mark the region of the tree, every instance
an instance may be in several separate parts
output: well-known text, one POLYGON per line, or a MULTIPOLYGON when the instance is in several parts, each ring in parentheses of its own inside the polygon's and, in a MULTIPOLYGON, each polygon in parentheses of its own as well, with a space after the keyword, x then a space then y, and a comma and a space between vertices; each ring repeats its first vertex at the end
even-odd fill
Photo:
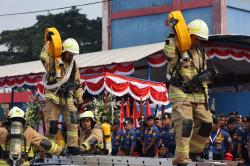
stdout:
POLYGON ((15 63, 26 62, 40 59, 39 58, 40 52, 43 46, 44 42, 44 32, 45 28, 52 27, 56 27, 60 33, 62 40, 64 40, 69 37, 74 38, 78 41, 80 48, 80 53, 84 53, 97 51, 101 50, 101 41, 102 43, 101 34, 102 20, 98 17, 97 19, 89 20, 85 14, 81 14, 78 9, 73 8, 63 13, 55 14, 41 15, 37 16, 37 22, 32 26, 27 28, 23 28, 18 30, 8 31, 3 31, 0 35, 0 45, 3 45, 7 47, 7 51, 0 52, 0 65, 15 63))

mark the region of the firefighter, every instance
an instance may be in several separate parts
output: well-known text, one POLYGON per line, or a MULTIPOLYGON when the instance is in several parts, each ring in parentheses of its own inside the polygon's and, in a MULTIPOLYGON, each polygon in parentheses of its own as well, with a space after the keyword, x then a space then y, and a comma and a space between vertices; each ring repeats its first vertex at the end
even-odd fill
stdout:
POLYGON ((219 116, 219 120, 220 126, 221 129, 226 130, 226 118, 223 114, 219 116))
POLYGON ((237 118, 232 116, 232 117, 229 118, 227 122, 227 126, 226 130, 230 135, 232 139, 233 145, 234 146, 233 153, 232 153, 234 157, 234 159, 235 159, 239 160, 241 157, 242 150, 243 144, 243 137, 244 135, 242 130, 237 127, 237 118))
POLYGON ((80 114, 80 148, 82 153, 87 154, 93 154, 102 155, 105 153, 104 150, 104 142, 103 133, 100 127, 96 125, 96 123, 94 115, 92 112, 93 111, 85 111, 85 112, 80 114))
POLYGON ((135 149, 134 156, 143 156, 142 149, 142 143, 144 135, 144 132, 147 125, 145 119, 145 118, 143 115, 139 117, 138 119, 139 125, 140 126, 135 129, 136 133, 136 144, 135 149))
POLYGON ((61 147, 40 134, 29 126, 26 126, 26 121, 25 114, 23 110, 15 106, 9 111, 8 116, 8 121, 6 126, 4 127, 0 127, 0 131, 1 157, 8 162, 13 164, 14 165, 20 165, 22 162, 22 160, 27 160, 34 158, 34 157, 33 150, 32 152, 33 147, 37 150, 41 150, 47 153, 58 155, 62 154, 62 147, 61 147))
MULTIPOLYGON (((176 46, 174 34, 170 34, 169 38, 166 41, 164 48, 164 52, 168 60, 167 76, 170 84, 169 89, 169 98, 173 109, 171 117, 176 135, 176 146, 175 155, 173 161, 173 165, 181 165, 186 166, 189 162, 189 158, 195 161, 204 161, 199 157, 204 148, 205 144, 209 137, 212 126, 212 117, 208 107, 207 83, 212 77, 217 75, 217 71, 214 66, 210 69, 207 68, 207 63, 208 57, 204 49, 201 44, 201 40, 208 40, 208 34, 209 34, 207 25, 203 20, 197 19, 192 21, 187 25, 190 35, 192 44, 189 50, 188 49, 185 55, 179 52, 176 46)), ((171 25, 178 23, 178 20, 171 20, 171 25)))
POLYGON ((226 152, 227 153, 231 153, 233 149, 233 145, 232 140, 228 132, 227 132, 220 128, 220 123, 217 117, 214 116, 213 119, 213 125, 212 130, 209 141, 208 142, 205 147, 204 152, 206 160, 207 159, 220 160, 224 160, 226 152))
POLYGON ((161 146, 158 149, 162 148, 161 147, 169 149, 168 150, 169 155, 174 154, 176 144, 175 143, 175 133, 172 127, 171 126, 171 115, 170 113, 166 113, 163 115, 162 122, 162 127, 160 131, 160 141, 159 145, 161 146))
POLYGON ((78 129, 79 117, 75 103, 78 107, 82 104, 83 100, 82 101, 83 90, 80 83, 80 73, 76 63, 73 57, 74 55, 79 54, 79 46, 77 42, 72 38, 68 38, 62 44, 63 48, 61 57, 62 61, 61 63, 62 75, 61 77, 64 83, 58 80, 56 75, 54 61, 48 53, 49 41, 47 43, 44 47, 41 53, 40 57, 46 71, 46 79, 47 85, 59 85, 52 89, 46 89, 45 95, 46 103, 45 109, 46 131, 46 136, 53 140, 55 137, 58 131, 57 127, 58 123, 59 115, 61 113, 63 117, 63 121, 66 123, 67 131, 67 145, 68 153, 73 155, 80 153, 78 143, 78 129))
POLYGON ((123 136, 123 140, 124 140, 122 145, 120 146, 118 154, 120 156, 133 156, 134 150, 135 150, 136 142, 136 132, 134 128, 133 127, 133 118, 126 118, 123 124, 124 125, 125 133, 123 136))
POLYGON ((243 149, 243 155, 246 165, 250 165, 250 117, 247 117, 246 119, 247 123, 246 127, 244 131, 244 135, 243 146, 244 144, 243 149))
POLYGON ((160 137, 159 130, 154 123, 154 115, 151 115, 146 118, 147 122, 147 126, 144 132, 143 149, 143 156, 146 157, 154 157, 157 153, 157 149, 160 137))
POLYGON ((116 120, 113 121, 112 126, 112 153, 110 154, 115 155, 117 155, 120 145, 123 144, 124 132, 123 130, 119 129, 120 121, 116 119, 116 120))
POLYGON ((160 130, 162 127, 162 118, 160 117, 155 117, 155 123, 156 127, 160 130))

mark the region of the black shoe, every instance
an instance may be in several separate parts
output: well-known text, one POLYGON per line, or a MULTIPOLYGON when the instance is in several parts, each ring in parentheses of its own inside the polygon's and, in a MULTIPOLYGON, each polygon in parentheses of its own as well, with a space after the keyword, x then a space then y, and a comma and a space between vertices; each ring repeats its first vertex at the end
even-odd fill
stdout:
POLYGON ((81 155, 82 153, 82 152, 79 147, 74 147, 68 146, 67 149, 67 154, 72 155, 81 155))
POLYGON ((175 165, 177 166, 188 166, 188 164, 187 163, 184 163, 180 164, 175 165))
POLYGON ((206 160, 202 158, 201 157, 199 153, 189 153, 189 158, 194 162, 203 162, 206 160))
POLYGON ((52 154, 48 153, 45 153, 45 158, 52 158, 52 154))

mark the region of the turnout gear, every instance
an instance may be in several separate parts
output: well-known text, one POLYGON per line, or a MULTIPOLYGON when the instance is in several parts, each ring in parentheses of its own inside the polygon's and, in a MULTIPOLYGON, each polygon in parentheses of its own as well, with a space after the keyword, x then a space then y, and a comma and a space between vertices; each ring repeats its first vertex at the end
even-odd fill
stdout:
POLYGON ((98 155, 104 154, 104 149, 103 134, 102 130, 98 127, 96 126, 92 129, 85 129, 81 128, 80 140, 80 144, 81 142, 80 149, 84 152, 82 153, 91 154, 100 154, 98 155))
MULTIPOLYGON (((46 125, 47 131, 46 129, 46 134, 50 139, 55 140, 56 132, 57 134, 57 129, 51 129, 51 127, 56 128, 54 123, 49 122, 57 122, 59 118, 60 113, 62 112, 63 120, 66 124, 67 128, 67 146, 69 147, 78 148, 78 123, 77 125, 78 120, 77 109, 74 103, 75 100, 78 104, 83 102, 82 98, 83 90, 80 85, 80 73, 76 63, 72 58, 71 62, 63 61, 64 66, 61 75, 62 80, 58 80, 55 73, 55 66, 53 58, 52 59, 53 55, 50 56, 48 50, 47 45, 45 45, 45 49, 42 50, 40 57, 45 68, 46 74, 43 80, 46 89, 45 94, 46 103, 45 116, 46 125)), ((68 51, 68 53, 72 47, 72 53, 77 53, 76 49, 74 52, 73 48, 76 48, 74 40, 70 39, 71 40, 66 40, 63 44, 64 48, 62 52, 68 51)))
POLYGON ((207 24, 202 20, 201 19, 198 19, 191 21, 187 26, 190 34, 192 35, 192 34, 197 36, 204 40, 208 40, 209 31, 208 28, 207 24))
POLYGON ((67 51, 70 52, 74 54, 79 54, 79 46, 76 40, 72 38, 69 38, 65 40, 62 45, 63 49, 62 51, 65 52, 67 51))
POLYGON ((103 135, 104 135, 101 128, 95 125, 96 124, 94 115, 92 111, 85 111, 79 115, 80 117, 81 126, 80 131, 80 148, 83 153, 90 154, 100 154, 98 155, 104 154, 104 140, 103 135), (85 119, 90 119, 91 121, 91 123, 90 128, 84 128, 81 121, 85 119))
MULTIPOLYGON (((193 156, 199 156, 203 150, 211 130, 212 118, 210 111, 208 111, 207 98, 208 100, 207 90, 208 92, 207 83, 209 79, 203 79, 203 73, 207 73, 207 63, 208 57, 205 51, 201 45, 193 45, 187 51, 188 58, 183 58, 184 55, 177 49, 175 37, 170 37, 164 48, 164 52, 169 62, 167 69, 167 74, 169 77, 170 84, 169 89, 169 99, 172 104, 173 109, 171 117, 176 135, 176 146, 175 155, 173 160, 173 164, 187 164, 189 161, 189 153, 196 155, 191 155, 192 159, 197 159, 193 156), (203 133, 205 128, 207 133, 203 133)), ((208 39, 208 30, 206 31, 207 26, 200 21, 201 26, 195 21, 188 24, 189 32, 203 39, 208 39)))
MULTIPOLYGON (((205 106, 204 103, 199 103, 181 102, 177 102, 173 104, 172 121, 174 125, 174 129, 176 133, 176 145, 175 156, 173 160, 174 165, 175 164, 180 163, 188 163, 189 161, 189 152, 197 154, 199 154, 203 151, 205 144, 208 139, 208 137, 204 137, 206 136, 200 134, 199 132, 201 125, 201 123, 205 122, 207 123, 211 123, 212 121, 211 112, 207 111, 205 106), (189 129, 189 134, 182 128, 185 128, 182 119, 193 119, 193 122, 191 121, 193 124, 189 129)), ((205 132, 210 133, 211 130, 208 130, 205 132)))
POLYGON ((25 126, 25 115, 24 111, 17 107, 13 107, 9 112, 8 117, 8 123, 9 125, 5 127, 0 127, 0 133, 1 157, 9 162, 12 162, 13 165, 19 165, 21 164, 23 159, 26 160, 33 157, 34 159, 34 156, 32 152, 32 147, 36 148, 38 150, 42 150, 49 153, 58 155, 61 153, 62 149, 61 147, 54 143, 50 141, 45 137, 42 136, 34 130, 32 128, 25 126))

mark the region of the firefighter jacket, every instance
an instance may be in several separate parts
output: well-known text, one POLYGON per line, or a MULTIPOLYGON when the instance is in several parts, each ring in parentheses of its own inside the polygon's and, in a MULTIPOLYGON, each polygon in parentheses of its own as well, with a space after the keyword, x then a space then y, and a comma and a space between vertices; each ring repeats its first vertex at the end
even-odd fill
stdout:
MULTIPOLYGON (((80 72, 78 67, 75 61, 73 59, 74 63, 73 68, 69 80, 58 89, 52 90, 46 90, 45 97, 48 100, 50 100, 55 103, 58 104, 66 105, 67 102, 72 104, 73 98, 78 102, 82 104, 82 100, 83 90, 80 85, 81 81, 80 80, 80 72)), ((40 55, 40 58, 47 73, 47 81, 49 84, 53 84, 57 82, 54 76, 54 69, 54 60, 49 54, 44 51, 42 51, 40 55)), ((65 71, 67 71, 70 66, 70 63, 68 63, 64 62, 64 69, 66 70, 62 70, 62 78, 66 75, 65 71)))
MULTIPOLYGON (((36 131, 30 127, 28 127, 24 130, 23 135, 24 136, 23 139, 24 139, 22 147, 22 151, 27 154, 29 158, 35 157, 34 156, 33 149, 32 147, 37 150, 41 150, 48 153, 56 155, 59 155, 62 151, 62 147, 61 147, 40 134, 36 131)), ((8 140, 9 132, 5 127, 0 127, 0 143, 2 150, 7 154, 11 145, 8 144, 8 140)))
POLYGON ((205 58, 203 58, 201 49, 196 48, 192 48, 188 51, 191 56, 189 61, 181 61, 180 57, 180 53, 178 51, 176 47, 175 40, 175 38, 169 38, 164 47, 164 53, 166 56, 168 61, 167 70, 167 76, 170 81, 169 92, 169 98, 171 103, 174 102, 180 101, 181 102, 183 101, 199 103, 205 103, 205 97, 204 93, 207 95, 207 83, 205 82, 202 83, 203 87, 204 87, 204 92, 201 92, 185 93, 182 88, 175 86, 171 83, 171 79, 172 79, 178 75, 179 75, 183 78, 188 80, 192 80, 195 76, 197 76, 199 70, 203 70, 202 67, 206 70, 206 66, 207 56, 204 52, 205 58))
POLYGON ((80 135, 80 144, 83 148, 84 153, 89 154, 99 154, 99 152, 104 150, 104 141, 102 129, 97 126, 96 126, 92 129, 85 129, 81 128, 80 135))

